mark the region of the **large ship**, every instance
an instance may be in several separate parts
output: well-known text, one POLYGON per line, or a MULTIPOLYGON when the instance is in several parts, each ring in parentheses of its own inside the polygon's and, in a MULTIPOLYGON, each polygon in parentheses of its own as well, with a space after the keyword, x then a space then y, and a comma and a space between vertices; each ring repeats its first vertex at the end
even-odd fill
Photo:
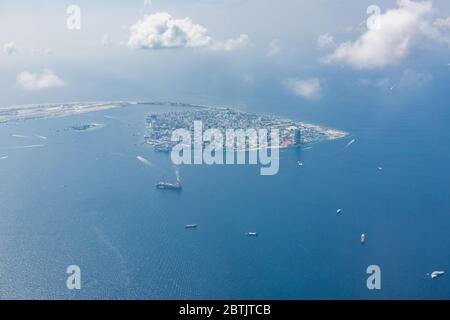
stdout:
POLYGON ((173 183, 165 182, 159 182, 156 184, 156 188, 161 189, 173 190, 177 190, 178 191, 182 189, 180 182, 173 183))

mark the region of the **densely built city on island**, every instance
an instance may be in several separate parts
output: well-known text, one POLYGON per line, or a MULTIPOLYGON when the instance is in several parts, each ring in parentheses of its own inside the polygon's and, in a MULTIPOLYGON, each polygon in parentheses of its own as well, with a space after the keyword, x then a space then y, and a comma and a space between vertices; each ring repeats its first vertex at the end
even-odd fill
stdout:
MULTIPOLYGON (((338 139, 346 137, 349 133, 342 131, 328 128, 273 116, 265 115, 259 115, 229 108, 188 106, 190 107, 186 109, 161 113, 153 113, 148 116, 146 120, 146 132, 145 139, 146 143, 153 146, 156 151, 165 152, 169 152, 177 142, 172 141, 172 133, 178 129, 185 129, 194 133, 194 125, 195 121, 201 121, 203 130, 212 129, 216 129, 225 134, 228 129, 240 130, 247 130, 252 129, 256 130, 265 129, 269 131, 277 129, 280 135, 280 148, 295 147, 321 141, 338 139)), ((246 144, 246 151, 250 146, 246 144)))

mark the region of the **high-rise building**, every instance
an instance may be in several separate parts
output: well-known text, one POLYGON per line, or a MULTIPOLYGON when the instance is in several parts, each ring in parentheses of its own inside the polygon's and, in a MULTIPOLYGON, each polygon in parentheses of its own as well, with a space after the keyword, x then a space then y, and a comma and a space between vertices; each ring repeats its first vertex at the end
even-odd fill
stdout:
POLYGON ((296 130, 295 128, 294 137, 294 141, 295 145, 299 146, 300 144, 301 146, 301 130, 297 128, 296 130))

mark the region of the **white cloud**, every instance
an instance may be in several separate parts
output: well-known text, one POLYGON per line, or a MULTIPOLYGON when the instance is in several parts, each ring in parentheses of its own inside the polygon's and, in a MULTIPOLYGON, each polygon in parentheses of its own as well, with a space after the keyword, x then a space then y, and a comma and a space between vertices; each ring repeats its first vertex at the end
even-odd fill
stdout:
POLYGON ((111 38, 108 34, 104 34, 102 38, 102 45, 106 47, 112 44, 112 42, 111 38))
POLYGON ((365 78, 361 78, 357 80, 355 84, 359 86, 368 86, 372 84, 372 80, 370 79, 365 78))
POLYGON ((429 16, 432 11, 432 3, 430 0, 417 2, 410 0, 397 0, 398 8, 388 10, 378 18, 379 28, 366 30, 355 42, 348 41, 341 44, 337 47, 333 53, 321 59, 325 63, 339 62, 361 69, 369 69, 380 68, 400 62, 404 57, 408 55, 415 42, 419 39, 428 38, 444 43, 449 42, 448 38, 441 34, 436 28, 432 26, 429 16))
POLYGON ((25 90, 39 90, 53 88, 62 87, 67 85, 67 83, 58 77, 52 70, 48 69, 44 69, 41 73, 33 73, 25 71, 18 74, 16 78, 16 84, 21 88, 25 90))
POLYGON ((214 43, 209 47, 211 50, 222 51, 233 51, 239 49, 245 48, 250 42, 249 36, 245 34, 241 34, 238 38, 230 39, 224 40, 226 41, 218 42, 214 41, 214 43))
POLYGON ((321 87, 322 87, 320 79, 316 78, 306 79, 302 80, 302 79, 291 78, 284 81, 283 83, 286 88, 296 95, 311 100, 319 98, 321 93, 321 87))
POLYGON ((403 73, 401 79, 400 77, 399 86, 402 87, 421 87, 427 84, 432 81, 433 78, 431 74, 427 72, 419 72, 415 70, 411 69, 406 69, 403 73))
POLYGON ((319 48, 323 48, 335 46, 334 37, 332 36, 327 33, 320 35, 317 40, 317 44, 319 48))
POLYGON ((410 68, 406 68, 399 76, 393 78, 391 77, 376 78, 374 79, 362 78, 358 80, 356 84, 360 86, 371 86, 382 89, 387 90, 393 90, 397 88, 405 89, 418 88, 425 86, 430 83, 433 79, 432 75, 427 72, 421 72, 410 68))
POLYGON ((18 49, 14 42, 9 42, 5 44, 4 44, 3 48, 3 52, 7 55, 9 56, 14 54, 18 52, 18 49))
POLYGON ((32 55, 51 55, 53 52, 51 48, 35 48, 31 50, 32 55))
POLYGON ((169 14, 165 12, 160 12, 150 15, 146 15, 140 20, 130 27, 130 37, 128 41, 128 46, 133 49, 150 49, 173 48, 208 48, 213 50, 230 51, 245 47, 249 42, 249 37, 244 34, 235 39, 229 39, 221 42, 213 39, 209 34, 207 28, 199 24, 195 24, 191 19, 187 17, 182 19, 175 19, 169 14))
POLYGON ((381 78, 374 81, 374 86, 379 88, 388 89, 394 89, 396 85, 395 84, 389 77, 383 77, 385 78, 381 78))
POLYGON ((434 21, 433 26, 437 27, 438 28, 447 29, 445 28, 450 28, 450 17, 446 17, 448 18, 439 18, 434 21))
POLYGON ((272 57, 276 56, 281 52, 282 48, 282 44, 280 40, 278 39, 274 39, 270 41, 269 46, 269 50, 267 54, 268 57, 272 57))
POLYGON ((174 19, 170 14, 163 12, 147 15, 136 23, 130 27, 131 34, 128 43, 129 48, 137 49, 177 48, 182 47, 202 47, 210 45, 212 40, 206 28, 198 24, 194 24, 190 18, 178 19, 174 19))

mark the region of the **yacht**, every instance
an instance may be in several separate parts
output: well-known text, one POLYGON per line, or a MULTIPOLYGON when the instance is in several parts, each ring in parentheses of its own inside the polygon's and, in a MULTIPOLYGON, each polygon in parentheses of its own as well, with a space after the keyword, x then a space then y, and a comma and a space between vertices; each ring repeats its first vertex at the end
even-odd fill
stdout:
POLYGON ((441 276, 444 275, 445 272, 443 271, 435 271, 431 273, 431 278, 436 278, 441 276))

